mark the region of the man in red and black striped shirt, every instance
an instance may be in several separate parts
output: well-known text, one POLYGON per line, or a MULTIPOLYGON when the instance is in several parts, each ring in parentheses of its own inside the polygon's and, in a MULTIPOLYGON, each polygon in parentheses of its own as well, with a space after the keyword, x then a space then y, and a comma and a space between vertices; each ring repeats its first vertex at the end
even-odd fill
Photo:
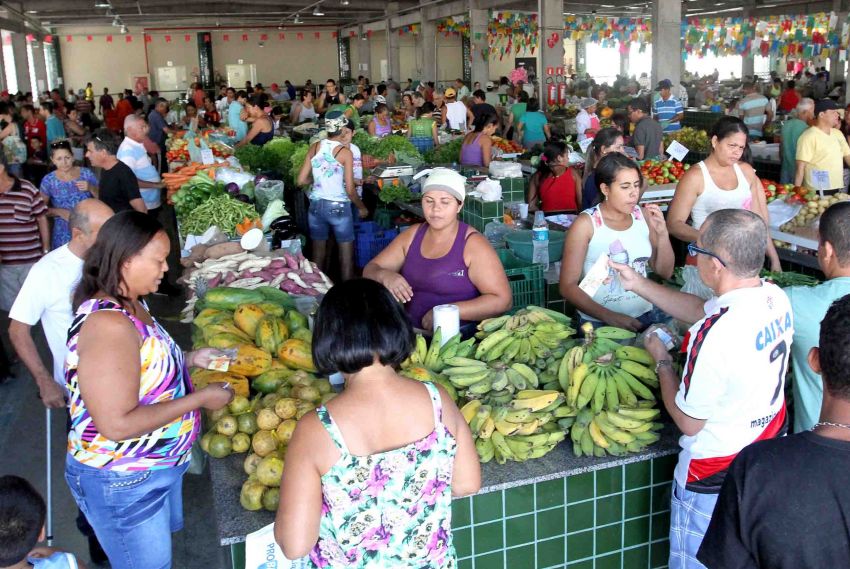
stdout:
POLYGON ((646 280, 627 267, 616 264, 624 289, 633 291, 679 320, 696 323, 688 331, 683 348, 687 356, 681 383, 672 369, 670 355, 656 336, 650 336, 645 345, 656 360, 664 406, 684 435, 679 441, 682 448, 675 472, 671 510, 670 569, 705 567, 695 558, 712 516, 723 480, 732 461, 743 448, 754 442, 782 435, 786 429, 784 385, 793 333, 793 318, 789 300, 780 288, 758 278, 764 264, 769 235, 764 221, 757 214, 741 209, 724 209, 712 213, 701 228, 698 241, 689 245, 689 254, 696 256, 700 278, 718 295, 707 302, 695 296, 679 292, 646 280))

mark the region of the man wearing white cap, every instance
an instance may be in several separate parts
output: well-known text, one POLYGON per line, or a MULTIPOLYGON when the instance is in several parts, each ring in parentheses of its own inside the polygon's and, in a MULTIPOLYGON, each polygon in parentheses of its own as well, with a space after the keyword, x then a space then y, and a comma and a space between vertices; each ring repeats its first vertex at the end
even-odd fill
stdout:
POLYGON ((500 96, 493 81, 487 81, 486 87, 485 102, 495 107, 501 106, 500 96))
POLYGON ((596 113, 598 102, 596 99, 589 97, 582 99, 580 106, 581 109, 576 117, 576 121, 578 136, 578 142, 580 143, 587 139, 593 139, 599 129, 600 124, 596 113))
POLYGON ((363 275, 383 284, 399 302, 405 303, 407 312, 414 326, 428 330, 433 328, 433 308, 438 305, 453 304, 458 307, 462 326, 502 314, 511 308, 512 301, 510 289, 504 270, 489 241, 475 229, 457 219, 465 197, 465 178, 456 172, 446 168, 435 168, 419 174, 430 174, 422 187, 422 207, 426 222, 412 227, 400 235, 364 268, 363 275))

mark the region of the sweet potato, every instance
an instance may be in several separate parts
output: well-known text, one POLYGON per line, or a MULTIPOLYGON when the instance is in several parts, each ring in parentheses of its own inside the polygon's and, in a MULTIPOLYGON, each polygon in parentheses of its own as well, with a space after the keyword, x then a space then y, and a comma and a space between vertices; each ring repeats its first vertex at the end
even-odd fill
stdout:
POLYGON ((218 259, 227 255, 237 254, 243 252, 241 245, 237 242, 224 242, 209 247, 206 251, 206 257, 209 259, 218 259))

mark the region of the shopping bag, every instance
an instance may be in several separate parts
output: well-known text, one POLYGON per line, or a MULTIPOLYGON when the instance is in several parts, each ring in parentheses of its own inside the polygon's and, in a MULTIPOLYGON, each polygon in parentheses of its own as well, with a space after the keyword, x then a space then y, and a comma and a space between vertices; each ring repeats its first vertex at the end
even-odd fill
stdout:
POLYGON ((245 569, 307 569, 309 559, 305 558, 293 561, 286 558, 274 538, 274 522, 246 536, 246 550, 245 569))

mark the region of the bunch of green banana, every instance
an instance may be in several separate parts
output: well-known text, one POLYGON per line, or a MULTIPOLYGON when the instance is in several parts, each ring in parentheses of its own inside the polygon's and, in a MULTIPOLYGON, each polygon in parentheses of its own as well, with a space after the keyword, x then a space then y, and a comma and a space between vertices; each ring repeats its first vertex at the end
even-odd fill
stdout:
POLYGON ((465 341, 461 341, 461 335, 457 334, 441 345, 442 335, 441 328, 437 328, 431 340, 430 344, 421 334, 417 334, 415 348, 408 359, 402 365, 403 369, 413 366, 422 366, 433 372, 440 372, 446 366, 445 362, 455 357, 466 357, 471 355, 474 351, 475 338, 471 338, 465 341))
POLYGON ((639 452, 660 439, 658 432, 663 425, 652 420, 659 416, 659 410, 646 406, 651 402, 641 402, 637 407, 620 407, 619 411, 604 411, 594 414, 592 410, 585 408, 580 411, 570 431, 570 437, 573 443, 573 451, 576 456, 588 456, 603 457, 607 455, 620 456, 632 452, 639 452))
POLYGON ((484 403, 480 400, 471 400, 461 408, 461 412, 468 424, 475 440, 476 449, 483 464, 495 459, 500 465, 509 460, 521 462, 527 460, 544 456, 566 437, 566 432, 560 425, 560 421, 567 419, 572 411, 563 406, 564 396, 558 391, 532 390, 521 390, 509 403, 500 405, 484 403))
POLYGON ((481 399, 488 403, 495 404, 506 404, 513 400, 515 393, 531 388, 536 389, 539 385, 539 379, 534 370, 523 364, 516 362, 508 364, 497 361, 488 363, 470 358, 456 356, 445 361, 446 366, 441 373, 466 399, 481 399))
POLYGON ((488 319, 479 323, 477 337, 480 341, 475 351, 474 358, 487 362, 495 361, 524 363, 541 371, 545 370, 556 360, 563 356, 565 341, 576 332, 569 325, 571 320, 564 315, 551 310, 535 306, 529 306, 514 314, 488 319))

